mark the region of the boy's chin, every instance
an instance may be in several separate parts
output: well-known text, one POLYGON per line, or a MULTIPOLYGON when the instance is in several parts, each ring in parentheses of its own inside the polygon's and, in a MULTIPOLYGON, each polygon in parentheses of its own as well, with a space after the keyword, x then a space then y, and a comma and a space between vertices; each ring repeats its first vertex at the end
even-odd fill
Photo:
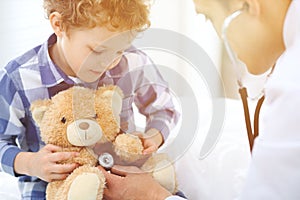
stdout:
POLYGON ((98 84, 100 77, 88 77, 84 76, 82 77, 78 77, 80 80, 86 83, 91 84, 98 84))

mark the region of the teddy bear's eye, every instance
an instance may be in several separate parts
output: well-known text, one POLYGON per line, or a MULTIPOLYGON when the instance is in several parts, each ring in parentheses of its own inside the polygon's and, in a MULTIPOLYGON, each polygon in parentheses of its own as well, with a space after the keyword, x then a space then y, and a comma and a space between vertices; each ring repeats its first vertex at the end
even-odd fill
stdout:
POLYGON ((66 123, 66 118, 64 116, 61 120, 62 123, 66 123))

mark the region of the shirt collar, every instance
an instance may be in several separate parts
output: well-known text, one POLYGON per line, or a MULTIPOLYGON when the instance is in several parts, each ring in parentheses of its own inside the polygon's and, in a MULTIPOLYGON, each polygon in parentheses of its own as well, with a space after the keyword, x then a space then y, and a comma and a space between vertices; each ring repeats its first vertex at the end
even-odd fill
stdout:
POLYGON ((68 84, 74 84, 74 81, 65 74, 59 67, 54 64, 50 57, 49 52, 49 47, 50 47, 56 43, 57 39, 56 35, 52 34, 48 39, 42 46, 40 53, 39 51, 39 56, 40 70, 42 83, 47 87, 52 87, 64 81, 68 84))
POLYGON ((292 0, 290 6, 286 15, 284 26, 283 34, 285 46, 288 48, 293 45, 296 41, 297 40, 299 40, 300 30, 300 1, 298 0, 292 0))

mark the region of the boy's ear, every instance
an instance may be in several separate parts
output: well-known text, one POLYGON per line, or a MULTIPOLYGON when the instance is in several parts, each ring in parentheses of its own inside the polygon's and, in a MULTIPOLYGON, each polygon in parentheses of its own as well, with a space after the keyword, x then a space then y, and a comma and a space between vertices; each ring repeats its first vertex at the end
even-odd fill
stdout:
POLYGON ((32 117, 37 124, 40 125, 41 122, 43 118, 45 113, 48 109, 51 103, 51 100, 38 100, 32 103, 30 108, 32 115, 32 117))
POLYGON ((260 4, 259 0, 245 0, 245 6, 250 15, 252 15, 256 16, 260 14, 260 4))
POLYGON ((59 37, 61 36, 63 31, 62 28, 61 14, 57 12, 54 12, 50 14, 49 19, 51 26, 55 34, 59 37))

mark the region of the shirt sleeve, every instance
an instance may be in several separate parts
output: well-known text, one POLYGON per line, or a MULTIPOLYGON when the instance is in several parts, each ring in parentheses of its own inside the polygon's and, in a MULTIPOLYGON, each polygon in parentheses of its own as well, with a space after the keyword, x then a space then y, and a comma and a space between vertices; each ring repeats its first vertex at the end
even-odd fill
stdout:
POLYGON ((175 126, 178 121, 180 115, 174 103, 175 99, 172 95, 170 91, 168 83, 165 81, 157 67, 146 54, 141 54, 142 57, 144 57, 143 69, 140 76, 139 85, 140 85, 136 91, 137 96, 134 101, 139 110, 140 113, 146 117, 146 126, 145 131, 154 128, 161 132, 165 140, 166 140, 170 132, 175 126))
POLYGON ((24 109, 22 104, 21 99, 13 82, 9 77, 5 70, 3 68, 0 72, 0 103, 1 107, 0 116, 0 171, 3 171, 12 175, 15 175, 14 170, 14 161, 17 154, 22 151, 18 147, 16 141, 17 137, 23 133, 25 129, 21 121, 22 118, 24 118, 24 109))

